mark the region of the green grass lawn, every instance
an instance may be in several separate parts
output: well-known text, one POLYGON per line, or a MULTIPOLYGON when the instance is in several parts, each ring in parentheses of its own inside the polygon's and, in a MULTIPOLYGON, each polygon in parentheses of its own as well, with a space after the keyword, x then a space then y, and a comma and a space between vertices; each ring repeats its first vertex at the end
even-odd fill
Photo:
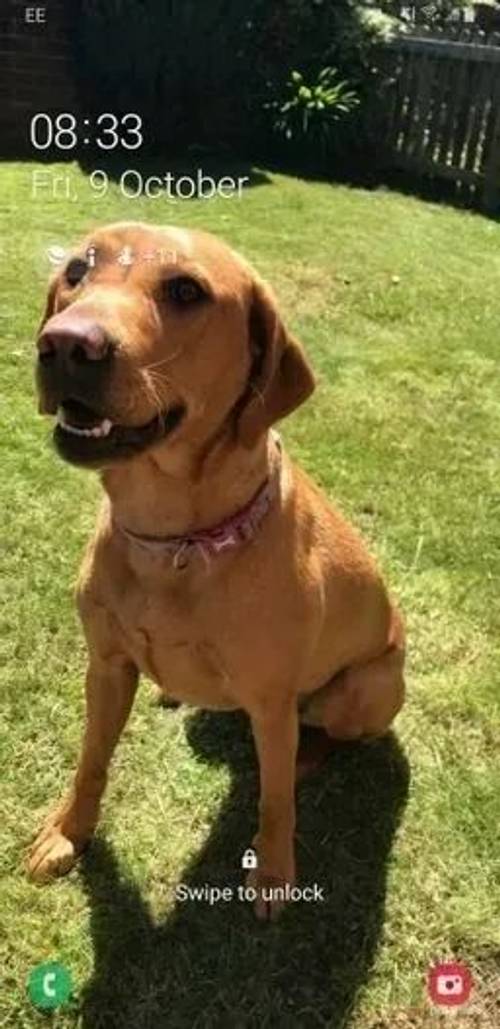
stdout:
POLYGON ((475 215, 401 196, 271 176, 236 200, 197 201, 125 200, 114 185, 105 199, 93 199, 78 166, 69 166, 79 198, 75 202, 31 200, 31 164, 0 165, 1 234, 0 325, 2 562, 0 759, 1 765, 0 1022, 1 1028, 112 1029, 284 1027, 371 1029, 433 1029, 443 1023, 426 1006, 424 980, 431 962, 455 956, 468 962, 476 981, 473 1007, 454 1022, 459 1029, 496 1029, 500 1019, 500 225, 475 215), (408 701, 393 737, 369 746, 342 746, 321 772, 298 790, 298 881, 325 887, 325 903, 292 905, 277 925, 261 926, 245 903, 208 905, 176 901, 176 884, 240 884, 240 856, 256 828, 256 767, 248 728, 243 717, 157 709, 145 684, 116 756, 98 837, 69 877, 43 889, 28 883, 23 870, 24 851, 46 808, 64 788, 76 761, 83 711, 84 648, 72 601, 72 587, 99 493, 97 478, 61 463, 50 448, 50 426, 37 415, 32 380, 34 334, 43 308, 48 244, 68 244, 95 223, 130 218, 207 227, 241 250, 274 285, 289 324, 305 344, 320 379, 314 399, 281 426, 286 446, 364 532, 406 614, 409 640, 408 701), (37 1012, 26 997, 25 980, 33 965, 55 959, 72 969, 74 1000, 51 1017, 37 1012))

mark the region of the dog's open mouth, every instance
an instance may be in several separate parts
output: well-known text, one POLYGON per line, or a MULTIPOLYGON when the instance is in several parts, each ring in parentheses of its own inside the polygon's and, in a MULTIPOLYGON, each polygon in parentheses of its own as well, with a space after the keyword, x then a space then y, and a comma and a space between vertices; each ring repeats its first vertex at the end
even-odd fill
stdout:
POLYGON ((61 456, 72 463, 79 464, 100 465, 132 456, 164 438, 176 428, 185 413, 185 408, 180 403, 157 415, 143 426, 126 426, 117 423, 83 403, 71 398, 62 402, 58 409, 56 426, 54 432, 54 443, 61 456))

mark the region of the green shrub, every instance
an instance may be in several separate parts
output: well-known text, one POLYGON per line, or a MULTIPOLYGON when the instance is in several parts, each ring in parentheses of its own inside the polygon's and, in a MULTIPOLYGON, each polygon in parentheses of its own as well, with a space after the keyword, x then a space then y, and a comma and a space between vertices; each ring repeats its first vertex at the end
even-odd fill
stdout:
POLYGON ((353 110, 360 103, 357 94, 349 88, 347 82, 339 79, 337 69, 326 67, 321 70, 316 79, 307 84, 299 71, 293 71, 287 83, 287 95, 285 99, 275 99, 266 106, 271 113, 273 131, 294 148, 305 146, 310 153, 324 161, 334 149, 336 129, 339 121, 353 110))

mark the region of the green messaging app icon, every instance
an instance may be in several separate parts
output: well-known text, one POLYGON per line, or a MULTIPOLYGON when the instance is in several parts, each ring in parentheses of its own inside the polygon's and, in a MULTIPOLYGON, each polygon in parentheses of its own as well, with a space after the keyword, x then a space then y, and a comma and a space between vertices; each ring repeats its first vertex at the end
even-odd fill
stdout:
POLYGON ((36 966, 32 971, 28 980, 28 993, 32 1002, 36 1007, 47 1010, 54 1009, 65 1003, 70 996, 72 988, 70 972, 61 964, 57 962, 48 962, 36 966))

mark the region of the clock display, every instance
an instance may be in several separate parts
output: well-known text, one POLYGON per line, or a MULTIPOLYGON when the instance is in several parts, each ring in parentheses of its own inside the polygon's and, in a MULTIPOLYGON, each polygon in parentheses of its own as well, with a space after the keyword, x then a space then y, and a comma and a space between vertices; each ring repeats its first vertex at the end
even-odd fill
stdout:
POLYGON ((83 119, 82 125, 93 129, 92 139, 86 131, 84 138, 80 139, 78 121, 74 114, 62 112, 54 116, 41 112, 34 115, 30 122, 30 141, 34 149, 43 151, 53 147, 62 151, 74 150, 82 142, 86 146, 93 142, 100 150, 111 151, 121 147, 127 150, 136 150, 140 148, 144 140, 142 129, 142 118, 136 113, 130 112, 119 117, 109 111, 98 115, 93 122, 87 118, 83 119))

